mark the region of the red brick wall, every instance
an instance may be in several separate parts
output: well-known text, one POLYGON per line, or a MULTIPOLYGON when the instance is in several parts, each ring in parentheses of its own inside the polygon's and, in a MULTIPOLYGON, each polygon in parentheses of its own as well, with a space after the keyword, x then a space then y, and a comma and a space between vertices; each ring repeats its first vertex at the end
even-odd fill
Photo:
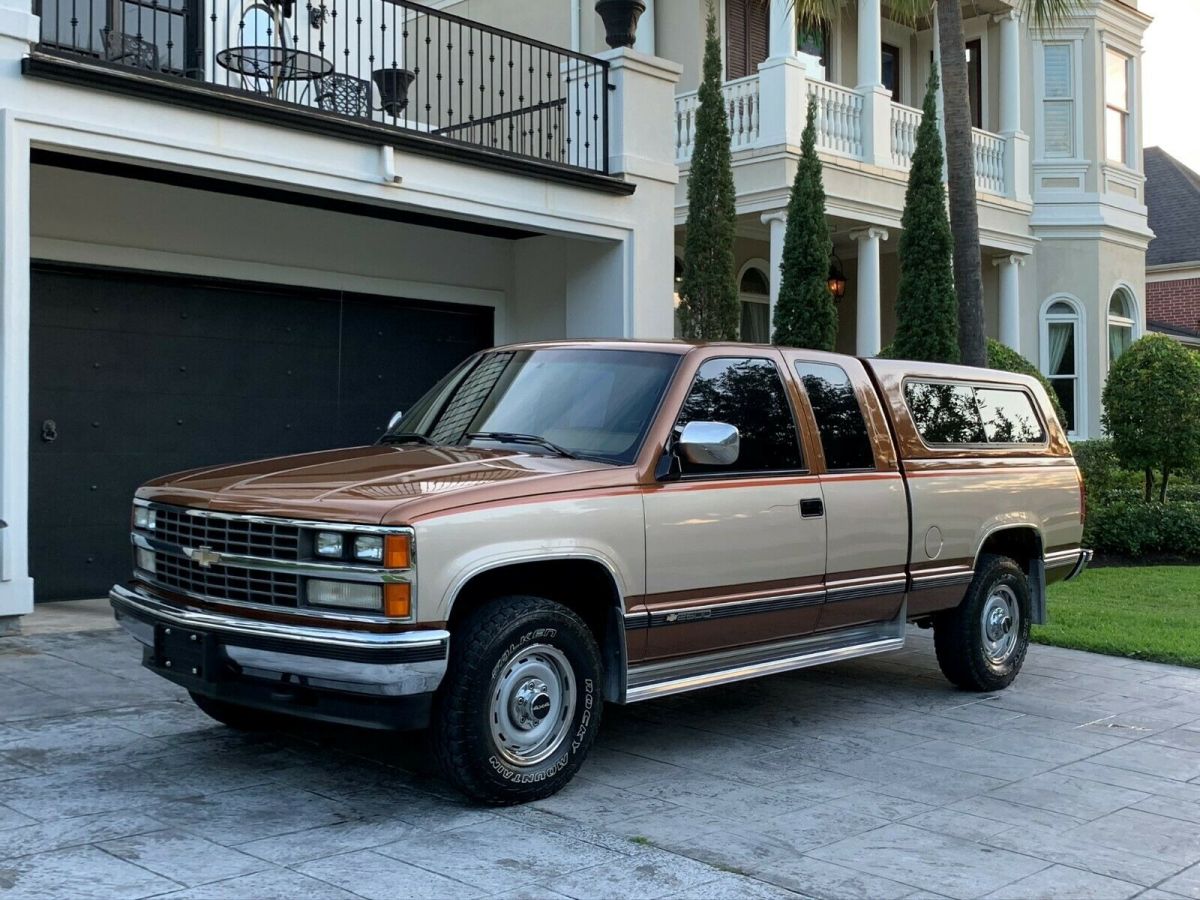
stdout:
POLYGON ((1200 331, 1200 278, 1155 282, 1148 282, 1147 287, 1147 320, 1200 331))

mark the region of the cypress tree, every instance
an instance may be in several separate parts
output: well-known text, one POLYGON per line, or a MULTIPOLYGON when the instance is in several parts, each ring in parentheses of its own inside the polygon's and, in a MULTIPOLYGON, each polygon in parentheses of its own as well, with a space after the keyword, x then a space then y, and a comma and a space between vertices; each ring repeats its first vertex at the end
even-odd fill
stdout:
POLYGON ((838 328, 837 309, 828 285, 832 241, 826 216, 821 163, 816 151, 815 102, 810 96, 807 111, 807 119, 802 138, 801 153, 790 195, 781 268, 781 284, 774 317, 774 344, 828 351, 834 350, 838 328))
POLYGON ((722 61, 715 13, 710 1, 703 65, 703 79, 698 92, 699 106, 696 115, 695 140, 688 182, 688 208, 681 288, 680 317, 684 338, 702 340, 736 340, 739 331, 740 313, 733 246, 735 234, 735 197, 731 161, 730 136, 722 90, 722 61))
POLYGON ((938 362, 958 362, 960 358, 958 338, 958 314, 952 267, 953 244, 943 183, 943 153, 937 125, 936 100, 938 73, 935 66, 930 73, 908 181, 899 248, 900 276, 896 309, 897 329, 891 353, 896 358, 938 362))

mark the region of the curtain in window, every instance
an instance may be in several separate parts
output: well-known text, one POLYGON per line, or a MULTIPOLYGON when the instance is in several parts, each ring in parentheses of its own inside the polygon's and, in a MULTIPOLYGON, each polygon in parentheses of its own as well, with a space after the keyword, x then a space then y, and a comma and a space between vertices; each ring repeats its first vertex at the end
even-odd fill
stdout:
POLYGON ((1109 340, 1110 362, 1114 362, 1128 349, 1132 342, 1132 330, 1129 326, 1110 324, 1108 330, 1109 340))
POLYGON ((1049 340, 1049 370, 1047 374, 1051 376, 1074 374, 1074 366, 1068 371, 1064 372, 1062 368, 1067 348, 1071 341, 1074 325, 1070 323, 1050 323, 1048 330, 1049 340))
POLYGON ((753 343, 770 343, 769 327, 769 318, 770 306, 765 303, 749 301, 741 301, 741 341, 753 343))

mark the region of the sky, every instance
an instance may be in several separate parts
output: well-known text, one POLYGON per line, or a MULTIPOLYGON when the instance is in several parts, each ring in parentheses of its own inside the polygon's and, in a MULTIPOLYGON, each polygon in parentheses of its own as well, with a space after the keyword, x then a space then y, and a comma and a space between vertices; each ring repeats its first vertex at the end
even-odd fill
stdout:
POLYGON ((1144 146, 1159 146, 1194 170, 1200 171, 1200 121, 1194 99, 1194 66, 1197 49, 1196 37, 1200 34, 1200 0, 1139 0, 1137 7, 1155 18, 1145 35, 1143 64, 1144 146))

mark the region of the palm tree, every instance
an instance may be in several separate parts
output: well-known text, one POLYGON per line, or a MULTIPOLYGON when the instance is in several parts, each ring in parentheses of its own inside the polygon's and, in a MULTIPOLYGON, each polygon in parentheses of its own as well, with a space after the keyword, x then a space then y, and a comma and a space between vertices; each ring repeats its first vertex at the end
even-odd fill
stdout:
MULTIPOLYGON (((958 306, 959 342, 962 363, 986 367, 987 360, 983 305, 982 273, 972 131, 961 0, 890 0, 891 15, 898 20, 913 25, 936 14, 939 32, 950 223, 954 241, 953 267, 958 306)), ((1051 30, 1082 5, 1083 0, 1016 0, 1024 20, 1036 28, 1051 30)), ((814 25, 830 20, 840 4, 850 0, 791 0, 801 25, 814 25)))

